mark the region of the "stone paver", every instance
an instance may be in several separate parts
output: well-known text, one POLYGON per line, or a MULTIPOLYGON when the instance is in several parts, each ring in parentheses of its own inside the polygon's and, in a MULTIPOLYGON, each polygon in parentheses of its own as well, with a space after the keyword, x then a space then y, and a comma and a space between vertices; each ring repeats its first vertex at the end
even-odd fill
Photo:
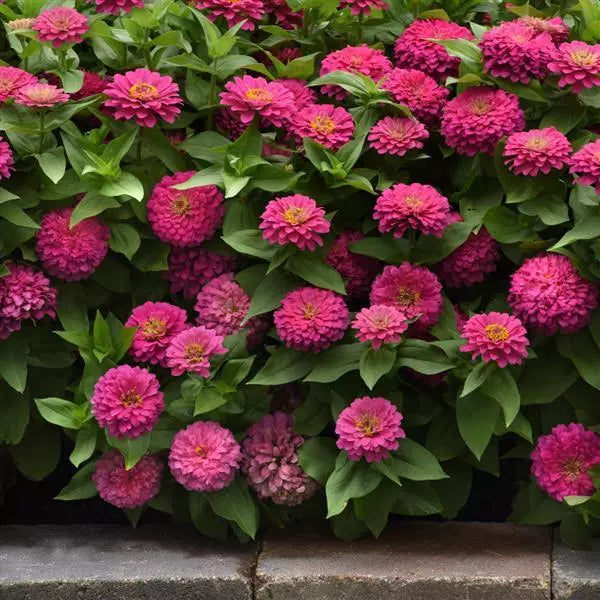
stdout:
POLYGON ((556 533, 553 555, 553 600, 600 600, 600 539, 594 540, 591 552, 571 550, 560 541, 556 533))
POLYGON ((194 533, 192 526, 182 529, 172 527, 144 526, 134 529, 118 526, 45 526, 29 527, 8 526, 0 528, 0 600, 252 600, 251 572, 255 561, 255 547, 224 544, 208 540, 194 533))
POLYGON ((338 541, 329 535, 316 535, 288 532, 266 540, 259 558, 256 574, 256 600, 522 600, 550 600, 550 560, 551 542, 548 530, 540 528, 518 527, 507 524, 406 522, 394 524, 379 540, 365 540, 349 543, 338 541))

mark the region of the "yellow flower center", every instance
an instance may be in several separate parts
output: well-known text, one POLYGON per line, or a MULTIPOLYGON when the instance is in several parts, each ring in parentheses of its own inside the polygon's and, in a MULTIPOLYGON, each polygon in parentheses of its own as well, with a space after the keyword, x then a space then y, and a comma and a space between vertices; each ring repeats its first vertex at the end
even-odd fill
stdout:
POLYGON ((182 216, 186 216, 190 211, 191 206, 188 198, 183 193, 174 199, 171 204, 171 209, 174 214, 182 216))
POLYGON ((39 85, 34 85, 25 91, 25 93, 30 100, 37 103, 43 103, 55 100, 56 96, 56 90, 52 86, 45 84, 37 84, 39 85))
POLYGON ((398 291, 396 300, 399 305, 409 307, 414 305, 420 300, 421 296, 420 292, 409 288, 404 287, 400 287, 398 291))
POLYGON ((303 308, 303 313, 304 317, 306 320, 310 320, 314 319, 317 315, 318 311, 317 307, 310 303, 306 303, 303 308))
POLYGON ((290 207, 284 211, 283 216, 285 222, 294 226, 305 223, 307 219, 307 215, 305 209, 302 207, 290 207))
POLYGON ((202 458, 206 457, 207 453, 207 449, 203 446, 199 445, 194 448, 194 450, 195 454, 201 458, 202 458))
POLYGON ((377 329, 382 330, 386 330, 389 326, 389 319, 388 315, 377 315, 372 318, 371 322, 373 326, 377 329))
POLYGON ((129 94, 131 98, 141 101, 149 101, 157 99, 159 95, 157 88, 154 86, 145 82, 139 82, 130 87, 129 94))
POLYGON ((548 141, 546 137, 539 135, 541 136, 534 136, 528 139, 525 145, 526 148, 532 150, 543 151, 547 149, 549 145, 548 141))
POLYGON ((191 364, 196 364, 205 361, 205 349, 203 345, 198 343, 190 343, 185 347, 184 352, 184 359, 191 364))
POLYGON ((144 338, 148 340, 155 340, 159 339, 165 335, 167 329, 166 325, 166 321, 160 319, 154 318, 149 318, 144 324, 142 328, 142 333, 144 338))
POLYGON ((587 49, 577 49, 579 50, 574 50, 569 53, 571 60, 577 65, 583 67, 587 67, 594 66, 597 62, 597 55, 587 49))
POLYGON ((355 425, 361 432, 365 437, 372 437, 376 435, 380 424, 380 420, 375 416, 368 413, 363 414, 355 421, 355 425))
POLYGON ((404 198, 404 203, 408 208, 412 209, 416 209, 420 208, 423 204, 423 201, 419 198, 417 196, 409 195, 404 198))
POLYGON ((574 481, 579 478, 584 471, 584 466, 581 460, 574 458, 566 461, 563 466, 562 474, 570 481, 574 481))
POLYGON ((499 342, 504 341, 509 338, 509 332, 507 328, 502 325, 495 323, 493 323, 485 327, 485 333, 489 340, 495 343, 499 342))
POLYGON ((321 134, 325 135, 329 135, 334 132, 335 128, 335 124, 332 119, 326 116, 321 115, 317 115, 310 123, 310 127, 315 131, 321 134))
POLYGON ((120 399, 121 405, 125 407, 140 406, 142 403, 142 398, 135 389, 131 389, 123 394, 120 399))
POLYGON ((473 100, 470 104, 470 109, 473 114, 478 115, 483 115, 487 114, 490 110, 490 105, 486 98, 478 98, 473 100))
POLYGON ((267 90, 263 88, 249 88, 245 93, 245 97, 250 100, 254 101, 263 102, 272 102, 273 98, 272 94, 267 90))

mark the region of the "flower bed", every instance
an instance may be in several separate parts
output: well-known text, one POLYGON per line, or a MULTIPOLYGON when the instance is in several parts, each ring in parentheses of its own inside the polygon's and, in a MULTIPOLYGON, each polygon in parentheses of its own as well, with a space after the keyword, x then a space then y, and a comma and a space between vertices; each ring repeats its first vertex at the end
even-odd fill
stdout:
POLYGON ((3 261, 0 288, 0 438, 21 474, 39 481, 55 470, 63 443, 77 472, 57 497, 66 501, 99 496, 137 521, 146 505, 171 514, 213 537, 254 538, 261 525, 323 519, 344 539, 382 532, 390 515, 455 517, 469 497, 474 469, 497 475, 501 460, 518 461, 531 476, 515 482, 513 521, 534 524, 556 523, 568 544, 584 545, 600 521, 599 311, 600 153, 597 125, 600 103, 600 45, 595 45, 600 7, 586 0, 566 7, 442 2, 411 7, 398 0, 200 0, 194 5, 175 0, 98 0, 94 3, 31 4, 8 0, 0 8, 5 35, 0 71, 0 236, 3 261))

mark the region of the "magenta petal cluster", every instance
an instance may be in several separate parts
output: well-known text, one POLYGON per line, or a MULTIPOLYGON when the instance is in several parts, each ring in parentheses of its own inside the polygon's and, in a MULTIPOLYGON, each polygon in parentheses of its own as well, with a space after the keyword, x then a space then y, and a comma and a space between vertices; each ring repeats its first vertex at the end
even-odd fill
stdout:
POLYGON ((210 358, 216 355, 225 354, 229 351, 223 345, 223 337, 214 331, 203 326, 187 328, 172 338, 166 352, 166 366, 170 367, 172 375, 179 376, 186 372, 195 374, 208 379, 210 373, 210 358))
POLYGON ((83 83, 81 89, 70 96, 74 100, 82 99, 97 94, 103 93, 106 87, 110 81, 109 77, 102 76, 97 73, 84 70, 84 74, 83 83))
POLYGON ((107 428, 110 435, 119 438, 134 439, 152 430, 164 408, 164 398, 159 386, 158 378, 145 368, 122 365, 110 369, 97 380, 91 400, 91 410, 100 427, 107 428))
POLYGON ((51 84, 43 83, 32 83, 18 88, 14 94, 15 103, 34 108, 51 108, 60 103, 69 101, 69 95, 65 93, 63 89, 51 84))
POLYGON ((157 457, 150 455, 143 456, 132 469, 126 470, 123 455, 117 450, 108 450, 96 463, 92 479, 102 500, 122 509, 131 509, 143 506, 159 492, 163 469, 163 465, 157 457))
POLYGON ((97 217, 88 217, 70 228, 70 223, 73 209, 66 208, 51 211, 45 214, 41 221, 41 225, 36 235, 36 252, 45 270, 56 277, 68 281, 77 281, 91 276, 104 259, 108 251, 108 244, 110 236, 110 228, 97 217))
POLYGON ((544 18, 529 16, 524 16, 517 20, 529 26, 539 33, 548 33, 555 44, 559 44, 568 40, 569 34, 569 28, 565 21, 560 17, 544 18))
POLYGON ((125 13, 129 13, 134 8, 144 8, 144 0, 94 0, 98 12, 109 14, 118 15, 125 13))
POLYGON ((14 161, 13 154, 9 144, 0 137, 0 179, 5 178, 9 178, 13 169, 14 161))
POLYGON ((386 305, 375 305, 370 307, 361 309, 357 314, 355 319, 352 323, 352 327, 356 330, 356 336, 359 341, 364 342, 370 342, 372 347, 377 350, 384 344, 393 343, 398 343, 401 339, 401 334, 405 332, 408 328, 408 323, 406 317, 399 310, 392 306, 386 305))
POLYGON ((444 137, 446 144, 462 155, 473 156, 479 152, 492 154, 497 143, 503 136, 522 130, 525 126, 524 112, 520 109, 517 96, 506 92, 502 90, 489 87, 471 87, 462 92, 455 98, 447 103, 443 111, 441 126, 441 132, 444 137))
POLYGON ((397 184, 387 189, 377 198, 374 209, 373 216, 378 223, 379 230, 383 233, 391 232, 396 237, 402 237, 409 228, 422 232, 423 234, 441 237, 449 222, 450 206, 448 200, 430 185, 414 183, 409 185, 403 184, 397 184))
POLYGON ((239 468, 242 457, 240 447, 230 430, 225 428, 213 421, 199 421, 192 424, 176 433, 170 449, 168 463, 171 472, 176 481, 189 491, 206 492, 212 492, 220 490, 231 484, 239 468))
POLYGON ((310 287, 302 287, 288 293, 281 302, 281 306, 274 314, 274 319, 277 332, 283 343, 289 348, 301 351, 319 352, 326 349, 333 343, 342 339, 349 323, 349 312, 343 299, 333 291, 310 287))
POLYGON ((482 228, 476 233, 471 233, 465 242, 439 263, 436 270, 438 277, 446 287, 453 288, 464 286, 471 286, 484 280, 486 275, 495 271, 500 257, 499 246, 486 229, 482 228))
POLYGON ((148 221, 155 235, 162 241, 177 247, 186 247, 198 245, 212 237, 221 224, 225 213, 223 193, 214 185, 197 186, 183 190, 179 190, 174 187, 187 181, 194 175, 196 171, 185 171, 163 177, 155 186, 147 203, 148 221))
POLYGON ((558 254, 548 253, 535 257, 526 259, 512 276, 508 298, 508 302, 514 313, 526 326, 539 333, 546 335, 553 335, 557 333, 574 333, 587 325, 593 311, 597 308, 599 289, 597 285, 583 278, 576 270, 568 257, 558 254))
POLYGON ((8 97, 13 97, 18 90, 22 87, 36 83, 37 81, 36 77, 25 71, 19 68, 8 66, 0 66, 0 103, 4 102, 8 97))
MULTIPOLYGON (((303 11, 298 11, 292 10, 285 0, 263 0, 265 11, 265 13, 273 15, 278 24, 285 29, 295 29, 303 24, 303 11)), ((286 54, 285 51, 283 56, 278 58, 283 62, 287 62, 286 58, 286 54)), ((296 58, 300 55, 293 55, 292 58, 296 58)), ((295 49, 289 48, 283 50, 297 50, 295 49)))
POLYGON ((311 104, 294 114, 290 121, 291 130, 297 139, 309 138, 332 150, 337 150, 353 137, 355 126, 352 116, 345 108, 327 104, 311 104))
POLYGON ((50 42, 54 47, 58 48, 65 44, 81 43, 85 34, 89 29, 89 25, 87 17, 71 7, 58 6, 44 11, 35 19, 32 29, 38 32, 38 39, 42 42, 50 42))
POLYGON ((429 133, 422 123, 414 119, 403 117, 384 117, 373 126, 369 133, 368 138, 371 148, 375 149, 379 154, 389 154, 399 156, 403 156, 409 151, 423 148, 424 140, 429 137, 429 133))
POLYGON ((305 81, 298 79, 287 79, 278 79, 277 82, 286 88, 292 93, 294 102, 295 110, 299 110, 316 103, 317 101, 317 95, 313 89, 307 86, 305 81))
POLYGON ((185 310, 166 302, 152 302, 148 301, 134 309, 125 323, 126 327, 137 327, 129 352, 136 362, 146 362, 167 366, 166 359, 167 348, 173 338, 187 328, 187 315, 185 310))
POLYGON ((337 444, 338 448, 346 451, 351 461, 357 461, 364 457, 367 462, 380 462, 389 457, 391 451, 397 450, 399 446, 399 440, 406 437, 405 433, 401 426, 403 416, 389 400, 381 397, 369 397, 365 396, 354 400, 350 405, 341 412, 336 422, 335 431, 338 437, 337 444))
POLYGON ((260 218, 259 228, 263 238, 272 244, 281 245, 292 244, 300 249, 313 251, 319 246, 323 245, 322 234, 328 233, 330 229, 330 223, 325 217, 325 210, 318 206, 314 199, 298 194, 272 199, 266 206, 260 218))
POLYGON ((247 436, 242 444, 242 470, 249 485, 262 500, 270 499, 276 504, 288 506, 297 506, 312 496, 318 488, 318 483, 307 475, 298 463, 297 449, 303 444, 304 439, 293 431, 291 415, 281 412, 265 415, 265 416, 247 430, 247 436))
POLYGON ((363 15, 369 15, 374 10, 384 10, 388 8, 388 4, 383 0, 341 0, 340 4, 340 8, 349 8, 352 15, 356 16, 363 15))
POLYGON ((140 127, 155 127, 160 118, 168 123, 173 123, 181 111, 182 100, 180 96, 178 87, 171 77, 143 68, 139 68, 122 74, 115 74, 112 81, 106 87, 104 92, 108 97, 104 105, 113 111, 114 119, 129 121, 134 119, 140 127))
POLYGON ((206 11, 207 16, 213 21, 222 16, 226 21, 229 28, 244 20, 246 21, 240 29, 252 31, 256 28, 255 21, 260 21, 266 11, 262 0, 196 0, 196 8, 206 11))
POLYGON ((553 127, 541 128, 511 134, 508 138, 503 152, 505 163, 514 174, 528 176, 536 176, 541 173, 547 174, 554 169, 562 169, 568 162, 572 150, 570 142, 565 135, 553 127))
POLYGON ((529 344, 525 327, 519 319, 506 313, 494 312, 473 315, 462 327, 461 335, 468 342, 460 347, 460 351, 470 353, 473 359, 481 357, 484 362, 495 362, 501 369, 509 365, 516 365, 521 364, 528 354, 527 348, 529 344))
POLYGON ((558 502, 562 502, 566 496, 590 496, 594 494, 595 488, 591 477, 588 471, 593 467, 600 465, 600 436, 594 432, 586 429, 582 424, 576 423, 555 425, 550 434, 539 436, 535 449, 531 455, 532 463, 531 472, 536 481, 538 486, 558 502))
POLYGON ((581 149, 572 155, 569 162, 570 166, 570 173, 575 176, 575 183, 582 185, 590 185, 594 186, 597 193, 600 193, 600 139, 584 145, 581 149))
POLYGON ((21 328, 23 321, 30 319, 38 321, 46 316, 55 317, 57 294, 56 289, 52 287, 48 278, 40 271, 28 265, 9 262, 5 264, 8 269, 8 274, 0 278, 0 339, 4 339, 21 328))
POLYGON ((558 84, 561 88, 571 85, 574 92, 579 93, 584 89, 600 86, 600 44, 590 45, 584 42, 576 41, 561 43, 548 64, 549 71, 560 76, 558 84))

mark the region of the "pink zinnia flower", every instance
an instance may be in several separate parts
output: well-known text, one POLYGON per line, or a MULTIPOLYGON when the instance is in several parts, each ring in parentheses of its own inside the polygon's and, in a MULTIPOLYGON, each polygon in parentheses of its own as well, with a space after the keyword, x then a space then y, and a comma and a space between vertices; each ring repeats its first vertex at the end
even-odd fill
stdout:
POLYGON ((568 40, 569 32, 569 27, 561 17, 554 17, 549 19, 530 16, 524 16, 517 20, 517 21, 525 24, 532 28, 539 33, 545 33, 549 34, 555 44, 559 44, 568 40))
POLYGON ((77 281, 91 276, 104 259, 108 251, 108 244, 110 236, 110 228, 97 217, 90 217, 80 221, 74 228, 69 227, 73 208, 65 208, 51 211, 45 214, 41 221, 41 225, 36 234, 36 252, 43 266, 50 274, 66 281, 77 281))
POLYGON ((279 128, 296 109, 294 105, 294 96, 288 88, 277 82, 267 82, 264 78, 245 75, 237 77, 225 84, 225 91, 220 94, 222 105, 229 108, 240 120, 244 124, 249 124, 257 114, 279 128))
POLYGON ((103 13, 117 15, 124 13, 129 13, 134 7, 143 8, 144 6, 144 0, 94 0, 95 2, 97 11, 103 13))
POLYGON ((173 248, 168 259, 169 268, 166 274, 166 278, 170 283, 170 293, 175 294, 181 292, 184 298, 189 299, 195 297, 204 285, 218 276, 233 271, 236 259, 232 256, 223 255, 198 247, 190 248, 173 248))
POLYGON ((104 106, 114 110, 113 115, 115 119, 129 121, 134 119, 139 126, 146 127, 154 127, 160 118, 169 123, 173 123, 181 111, 180 107, 183 102, 176 84, 170 76, 164 76, 144 68, 139 68, 122 74, 115 74, 112 82, 109 83, 104 91, 108 98, 104 106))
MULTIPOLYGON (((300 48, 296 47, 289 46, 285 47, 271 50, 270 51, 277 59, 286 64, 291 61, 302 56, 302 52, 300 48)), ((292 14, 301 16, 303 12, 295 12, 292 14)), ((272 65, 271 61, 267 58, 267 63, 265 64, 272 65)), ((279 80, 283 83, 284 80, 279 80)))
POLYGON ((450 90, 438 84, 433 78, 418 70, 412 69, 403 69, 395 68, 385 78, 382 84, 382 88, 388 91, 395 102, 406 105, 417 119, 429 125, 437 125, 450 90))
POLYGON ((515 365, 521 364, 528 354, 527 349, 529 343, 526 330, 520 320, 506 313, 492 312, 483 314, 478 314, 471 317, 462 328, 461 335, 468 342, 460 347, 461 352, 470 352, 473 360, 480 356, 485 363, 493 361, 501 368, 505 368, 508 364, 515 365))
POLYGON ((280 79, 276 81, 292 92, 295 110, 299 110, 315 104, 317 101, 317 95, 314 90, 306 85, 306 82, 298 79, 280 79))
POLYGON ((91 400, 91 411, 100 426, 108 428, 108 432, 112 437, 134 439, 152 430, 164 408, 164 401, 157 377, 145 368, 122 365, 110 369, 97 380, 91 400))
POLYGON ((293 422, 291 415, 281 412, 266 415, 259 421, 248 429, 247 436, 242 444, 242 470, 249 485, 257 494, 261 500, 271 499, 277 505, 296 506, 311 497, 318 488, 318 483, 308 476, 298 464, 297 450, 304 442, 303 437, 295 433, 292 428, 293 422))
MULTIPOLYGON (((359 46, 347 46, 340 50, 329 53, 322 61, 320 71, 320 76, 335 71, 342 71, 357 74, 361 74, 371 78, 376 83, 392 70, 392 65, 382 50, 374 49, 363 44, 359 46)), ((336 85, 326 85, 321 88, 322 93, 343 100, 346 96, 346 92, 340 87, 336 85)))
POLYGON ((463 286, 470 286, 483 281, 486 275, 495 271, 500 257, 498 245, 486 229, 482 228, 478 233, 471 233, 465 242, 445 258, 441 262, 437 267, 437 275, 444 285, 451 288, 463 286))
POLYGON ((57 317, 55 312, 57 295, 56 289, 52 287, 48 278, 40 271, 28 265, 7 262, 6 267, 10 270, 8 274, 0 278, 0 339, 5 339, 12 333, 20 329, 23 321, 28 319, 41 320, 46 316, 57 317))
POLYGON ((35 18, 20 18, 14 19, 5 23, 11 31, 17 30, 24 30, 31 29, 35 21, 35 18))
POLYGON ((9 144, 0 137, 0 179, 5 178, 9 178, 13 169, 14 161, 13 154, 9 144))
POLYGON ((600 193, 600 139, 584 145, 580 150, 572 155, 570 161, 570 173, 575 176, 575 183, 582 185, 593 185, 598 193, 600 193))
POLYGON ((82 87, 79 91, 72 94, 71 97, 73 100, 77 100, 98 94, 103 93, 110 80, 108 77, 104 77, 94 72, 84 70, 84 75, 82 87))
POLYGON ((12 96, 21 88, 36 83, 37 81, 36 77, 21 69, 9 66, 0 66, 0 103, 12 96))
POLYGON ((293 133, 298 140, 307 137, 313 139, 327 148, 334 150, 338 149, 352 138, 355 126, 352 116, 346 109, 329 104, 313 104, 298 111, 290 120, 290 126, 293 133))
POLYGON ((82 43, 84 34, 89 30, 89 25, 87 17, 76 10, 68 7, 60 6, 43 11, 36 19, 31 29, 38 31, 38 39, 42 42, 51 42, 54 47, 58 48, 65 44, 82 43))
POLYGON ((364 308, 357 314, 355 319, 352 323, 352 327, 357 331, 356 336, 359 341, 364 342, 371 342, 371 346, 376 350, 381 348, 382 344, 393 343, 398 343, 401 339, 401 334, 407 330, 408 326, 406 318, 402 313, 392 306, 382 305, 376 305, 368 308, 364 308))
POLYGON ((203 10, 207 10, 207 17, 214 21, 219 17, 223 16, 229 28, 242 21, 246 20, 241 29, 252 31, 255 29, 255 21, 261 20, 265 12, 265 8, 262 0, 196 0, 196 8, 203 10))
POLYGON ((288 348, 303 351, 321 352, 335 342, 343 338, 349 322, 349 313, 343 299, 332 291, 311 287, 302 287, 288 293, 281 302, 281 306, 274 314, 275 327, 280 338, 288 348))
MULTIPOLYGON (((265 13, 268 15, 274 15, 276 22, 284 28, 287 29, 294 29, 302 25, 303 19, 303 11, 294 11, 290 8, 285 0, 263 0, 265 13)), ((279 59, 286 63, 283 57, 279 59)), ((297 50, 291 48, 287 50, 297 50)), ((295 59, 297 56, 293 56, 295 59)))
POLYGON ((223 337, 213 330, 199 326, 186 329, 172 339, 166 351, 166 363, 174 376, 179 376, 186 372, 193 373, 205 378, 210 376, 210 358, 215 355, 227 353, 227 349, 222 345, 223 337))
POLYGON ((175 434, 169 454, 169 467, 176 481, 189 491, 212 492, 220 490, 231 484, 239 467, 241 459, 241 450, 231 431, 212 421, 199 421, 192 424, 175 434))
POLYGON ((399 446, 399 440, 406 437, 405 433, 401 426, 403 416, 393 404, 385 398, 365 396, 354 400, 351 405, 343 410, 337 419, 335 431, 338 436, 337 447, 346 451, 351 461, 357 461, 364 457, 367 462, 380 462, 389 457, 391 451, 397 450, 399 446))
POLYGON ((504 23, 485 32, 480 43, 482 52, 485 72, 492 76, 526 84, 532 79, 543 79, 547 73, 547 64, 555 49, 554 44, 549 34, 538 32, 533 28, 518 20, 504 23))
POLYGON ((247 124, 243 124, 239 119, 238 115, 234 114, 229 108, 220 108, 215 114, 215 124, 218 130, 230 140, 234 140, 241 136, 247 128, 247 124))
POLYGON ((598 286, 580 276, 567 256, 551 253, 547 253, 537 257, 526 259, 516 272, 512 275, 508 302, 516 316, 528 327, 539 333, 546 335, 553 335, 557 333, 574 333, 587 325, 593 311, 598 307, 598 286))
POLYGON ((122 509, 131 509, 143 506, 159 492, 163 468, 161 461, 157 457, 149 455, 143 456, 133 468, 126 470, 123 455, 117 450, 109 450, 97 461, 92 479, 98 491, 99 495, 104 501, 122 509))
POLYGON ((577 41, 561 43, 548 64, 549 71, 560 76, 558 84, 561 88, 570 85, 575 93, 579 93, 585 88, 592 88, 600 85, 600 44, 590 45, 584 42, 577 41))
POLYGON ((32 83, 19 88, 14 95, 15 103, 35 108, 49 108, 54 106, 59 103, 66 102, 69 100, 69 95, 64 92, 61 88, 50 84, 42 83, 32 83))
POLYGON ((411 150, 423 148, 423 141, 430 136, 424 125, 417 120, 403 117, 398 118, 390 117, 384 117, 375 124, 370 131, 368 137, 371 148, 373 148, 380 154, 388 154, 402 156, 411 150))
POLYGON ((535 176, 540 173, 547 174, 553 169, 561 169, 568 162, 572 148, 566 136, 553 127, 549 127, 542 129, 535 129, 527 131, 513 133, 508 137, 503 154, 506 164, 512 172, 518 175, 535 176))
POLYGON ((441 237, 449 222, 450 205, 447 199, 431 186, 414 183, 409 185, 403 184, 397 184, 385 190, 376 200, 373 216, 375 220, 379 221, 378 226, 381 233, 392 232, 394 237, 401 238, 408 227, 428 235, 441 237))
POLYGON ((464 39, 469 40, 474 39, 470 30, 455 23, 437 19, 418 19, 408 26, 396 41, 394 49, 397 66, 403 68, 412 68, 421 70, 438 81, 444 81, 447 76, 457 75, 460 58, 450 56, 442 45, 430 40, 435 39, 445 40, 452 39, 464 39))
POLYGON ((340 4, 340 8, 350 8, 352 15, 357 16, 370 14, 372 10, 384 10, 388 8, 388 4, 383 0, 341 0, 340 4))
POLYGON ((183 309, 165 302, 147 302, 134 308, 131 314, 125 323, 126 327, 137 327, 129 352, 136 362, 146 362, 167 366, 166 354, 167 348, 175 336, 187 328, 187 314, 183 309))
POLYGON ((409 320, 419 318, 410 328, 414 331, 423 331, 437 323, 443 308, 441 285, 436 276, 426 268, 405 262, 398 266, 387 265, 373 283, 370 296, 371 305, 385 304, 396 308, 409 320))
POLYGON ((525 119, 523 111, 519 108, 518 97, 502 90, 488 87, 470 87, 446 104, 443 112, 441 126, 441 131, 447 145, 455 149, 459 154, 473 156, 479 152, 492 154, 498 141, 504 136, 523 129, 525 125, 525 119))
POLYGON ((260 223, 259 227, 262 231, 262 237, 272 244, 281 245, 292 244, 302 250, 314 251, 317 246, 323 246, 323 241, 321 235, 330 232, 330 223, 325 217, 325 210, 318 206, 313 199, 299 194, 294 195, 277 198, 268 203, 260 218, 260 223))
POLYGON ((592 496, 595 492, 595 487, 588 470, 600 464, 600 436, 579 423, 571 423, 567 425, 561 424, 554 427, 550 434, 539 437, 535 448, 531 455, 532 463, 531 471, 536 481, 537 485, 558 502, 562 502, 566 496, 592 496))
POLYGON ((211 238, 220 226, 225 212, 223 195, 215 185, 198 186, 184 190, 178 190, 173 187, 190 179, 196 172, 187 171, 164 177, 155 185, 147 205, 148 221, 155 235, 162 241, 177 247, 196 246, 211 238))

